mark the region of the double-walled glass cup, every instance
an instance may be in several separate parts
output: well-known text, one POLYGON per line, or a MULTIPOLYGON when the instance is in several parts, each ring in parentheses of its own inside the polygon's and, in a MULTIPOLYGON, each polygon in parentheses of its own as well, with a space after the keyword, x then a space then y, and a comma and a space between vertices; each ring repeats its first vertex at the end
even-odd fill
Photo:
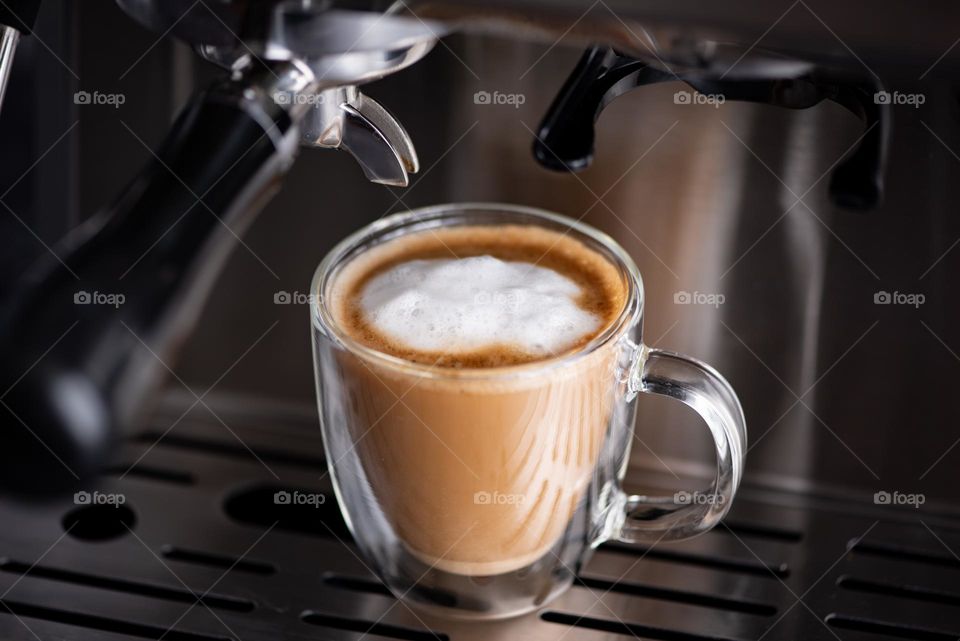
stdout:
POLYGON ((343 240, 324 258, 313 280, 311 318, 317 390, 327 461, 343 516, 368 564, 396 596, 409 604, 441 614, 480 619, 517 615, 538 608, 567 589, 596 546, 607 540, 650 543, 691 537, 714 527, 729 509, 742 474, 746 444, 745 422, 740 404, 729 384, 712 368, 686 356, 647 347, 642 343, 643 289, 637 266, 615 241, 591 227, 562 216, 525 207, 497 204, 454 204, 426 208, 381 219, 343 240), (353 339, 337 321, 331 288, 346 265, 373 247, 404 235, 454 226, 530 225, 566 234, 607 259, 618 270, 627 294, 620 316, 597 337, 575 352, 531 363, 491 368, 455 369, 410 362, 376 350, 353 339), (701 415, 716 443, 716 476, 711 487, 700 493, 663 497, 627 496, 620 487, 629 458, 637 396, 640 392, 668 396, 688 405, 701 415))

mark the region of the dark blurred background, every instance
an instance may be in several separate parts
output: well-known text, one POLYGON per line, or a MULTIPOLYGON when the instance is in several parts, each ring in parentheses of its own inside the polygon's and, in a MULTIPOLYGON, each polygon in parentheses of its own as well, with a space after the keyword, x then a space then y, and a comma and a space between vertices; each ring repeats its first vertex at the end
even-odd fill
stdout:
MULTIPOLYGON (((307 293, 312 273, 327 250, 346 234, 390 212, 446 201, 509 201, 545 208, 582 219, 617 238, 640 265, 647 293, 645 340, 707 360, 730 379, 742 399, 751 433, 746 482, 825 493, 850 492, 867 497, 884 488, 926 492, 929 501, 947 511, 955 507, 960 416, 952 397, 960 379, 957 285, 948 278, 960 262, 960 251, 950 251, 960 233, 956 207, 960 185, 957 94, 934 61, 922 80, 915 71, 881 70, 888 87, 925 95, 923 106, 896 105, 884 205, 876 212, 860 213, 839 209, 825 196, 829 171, 860 137, 862 123, 832 102, 797 112, 758 104, 677 104, 673 94, 689 87, 671 82, 633 92, 608 107, 599 122, 596 163, 582 175, 553 174, 534 163, 530 150, 534 130, 581 52, 575 48, 461 34, 444 40, 422 63, 365 88, 406 126, 424 166, 407 190, 368 184, 354 160, 339 152, 303 148, 280 193, 241 237, 194 333, 186 343, 161 403, 193 402, 184 385, 219 405, 276 408, 307 417, 316 414, 306 306, 274 303, 277 292, 307 293), (874 304, 880 291, 925 295, 922 306, 874 304), (478 90, 523 96, 520 105, 475 103, 478 90), (723 304, 677 304, 682 293, 722 295, 723 304)), ((34 38, 23 40, 0 122, 0 191, 7 208, 0 211, 2 293, 7 296, 32 260, 55 247, 65 233, 111 201, 144 164, 191 93, 219 73, 186 46, 141 28, 109 0, 45 1, 34 38), (123 95, 122 105, 77 105, 73 97, 78 90, 123 95)), ((692 413, 665 400, 642 398, 634 454, 636 465, 698 475, 712 468, 711 444, 692 413)))

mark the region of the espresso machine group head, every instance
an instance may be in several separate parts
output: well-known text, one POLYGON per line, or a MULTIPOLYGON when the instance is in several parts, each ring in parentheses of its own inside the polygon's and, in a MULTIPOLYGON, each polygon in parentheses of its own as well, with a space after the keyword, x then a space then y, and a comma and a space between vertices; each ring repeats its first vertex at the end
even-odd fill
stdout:
POLYGON ((405 130, 381 105, 362 94, 359 86, 403 69, 428 53, 442 32, 439 26, 410 16, 332 9, 323 2, 223 2, 200 4, 132 1, 120 2, 130 14, 161 32, 169 29, 195 46, 200 55, 224 68, 222 76, 191 99, 144 171, 126 188, 116 202, 72 232, 57 253, 64 259, 41 262, 21 283, 3 320, 5 443, 0 456, 0 484, 15 492, 49 494, 75 485, 96 474, 107 461, 117 430, 129 424, 189 333, 239 231, 245 228, 279 187, 300 146, 343 149, 355 158, 371 182, 405 187, 419 160, 405 130), (77 295, 109 290, 125 297, 122 308, 75 304, 77 295), (57 341, 68 331, 71 340, 57 341))
MULTIPOLYGON (((742 10, 752 18, 736 24, 720 15, 728 10, 706 2, 678 9, 665 2, 608 1, 591 12, 585 3, 553 3, 549 11, 533 0, 509 2, 399 2, 376 7, 319 0, 117 0, 127 14, 158 33, 179 38, 224 70, 220 78, 190 99, 150 163, 113 204, 69 234, 58 255, 37 265, 20 286, 2 320, 4 447, 0 449, 0 486, 21 493, 55 493, 97 474, 109 456, 115 435, 133 420, 191 330, 238 234, 276 191, 301 146, 347 150, 372 182, 403 187, 420 165, 413 144, 402 126, 386 109, 362 93, 362 85, 402 70, 423 58, 444 35, 466 29, 550 42, 566 39, 587 49, 545 117, 533 146, 535 158, 546 167, 564 171, 584 169, 594 153, 594 123, 608 103, 634 88, 676 79, 701 92, 796 109, 832 99, 862 119, 865 132, 856 148, 834 169, 829 189, 835 204, 865 210, 880 203, 890 118, 888 108, 872 99, 882 85, 835 50, 791 30, 765 48, 755 46, 770 17, 759 1, 742 10), (113 291, 126 297, 123 307, 73 304, 78 291, 113 291)), ((908 3, 896 2, 870 9, 879 30, 895 34, 913 13, 908 3)), ((923 57, 925 42, 905 37, 898 55, 904 61, 923 57)), ((856 46, 867 48, 876 44, 866 35, 856 46)))

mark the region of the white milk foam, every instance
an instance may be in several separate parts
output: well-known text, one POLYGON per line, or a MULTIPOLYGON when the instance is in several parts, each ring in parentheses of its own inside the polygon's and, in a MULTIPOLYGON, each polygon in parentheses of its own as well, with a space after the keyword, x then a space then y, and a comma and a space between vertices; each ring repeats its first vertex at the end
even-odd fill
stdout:
POLYGON ((397 265, 375 276, 362 288, 359 303, 367 321, 382 334, 412 349, 421 351, 466 352, 493 345, 511 345, 533 355, 548 355, 562 351, 599 328, 601 319, 577 306, 575 300, 582 293, 578 284, 553 270, 523 262, 506 262, 488 255, 457 259, 432 259, 414 260, 397 265))

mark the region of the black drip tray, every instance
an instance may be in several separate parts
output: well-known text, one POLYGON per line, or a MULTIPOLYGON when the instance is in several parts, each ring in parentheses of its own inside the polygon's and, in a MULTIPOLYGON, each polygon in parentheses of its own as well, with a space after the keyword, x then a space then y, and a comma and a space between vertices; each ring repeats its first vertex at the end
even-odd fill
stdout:
POLYGON ((825 505, 796 494, 756 503, 743 496, 720 528, 691 541, 647 547, 615 543, 602 546, 569 592, 537 614, 489 624, 467 624, 432 618, 406 609, 365 567, 340 516, 326 474, 317 427, 285 425, 275 430, 231 422, 232 434, 220 426, 185 421, 161 439, 167 424, 129 440, 119 463, 107 472, 100 487, 59 504, 32 508, 0 502, 0 638, 28 641, 52 639, 165 639, 171 641, 250 641, 284 639, 379 639, 475 641, 652 639, 664 641, 960 639, 960 561, 951 550, 960 551, 960 522, 879 509, 871 505, 825 505), (282 492, 323 495, 326 500, 292 506, 276 504, 282 492))

